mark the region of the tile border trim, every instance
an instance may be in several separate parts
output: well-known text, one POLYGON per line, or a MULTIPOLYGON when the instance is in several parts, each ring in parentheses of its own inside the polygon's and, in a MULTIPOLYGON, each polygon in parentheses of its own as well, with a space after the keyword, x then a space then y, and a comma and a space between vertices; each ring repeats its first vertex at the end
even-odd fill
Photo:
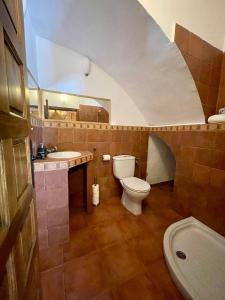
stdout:
POLYGON ((94 123, 82 122, 76 123, 77 122, 55 121, 45 121, 47 120, 43 121, 43 127, 48 128, 65 128, 86 129, 109 130, 119 130, 142 131, 152 132, 157 131, 208 131, 221 130, 225 130, 225 124, 203 124, 181 125, 164 126, 156 127, 158 126, 151 127, 135 126, 113 125, 101 123, 94 123))
POLYGON ((74 159, 73 159, 66 161, 55 161, 47 162, 43 160, 44 161, 36 161, 34 164, 34 172, 40 172, 49 171, 66 169, 67 170, 70 168, 89 162, 93 160, 93 155, 94 154, 90 153, 74 159))

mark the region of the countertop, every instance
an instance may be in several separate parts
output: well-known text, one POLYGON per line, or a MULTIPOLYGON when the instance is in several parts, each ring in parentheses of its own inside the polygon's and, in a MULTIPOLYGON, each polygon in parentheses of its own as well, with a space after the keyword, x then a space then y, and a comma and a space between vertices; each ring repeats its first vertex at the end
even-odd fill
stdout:
POLYGON ((81 156, 75 158, 61 159, 63 158, 57 159, 55 159, 46 157, 45 159, 41 160, 36 160, 32 163, 34 163, 34 172, 46 171, 62 169, 68 169, 81 164, 86 163, 92 160, 93 160, 93 154, 89 151, 82 151, 76 150, 81 153, 81 156))

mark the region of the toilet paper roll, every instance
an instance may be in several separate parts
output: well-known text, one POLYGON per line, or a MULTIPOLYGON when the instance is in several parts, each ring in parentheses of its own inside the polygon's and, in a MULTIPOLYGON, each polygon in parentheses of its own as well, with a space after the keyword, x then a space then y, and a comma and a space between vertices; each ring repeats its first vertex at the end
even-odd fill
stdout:
POLYGON ((107 155, 103 155, 103 161, 110 161, 111 157, 108 153, 107 155))
POLYGON ((92 202, 94 206, 98 206, 99 202, 99 184, 93 184, 92 187, 92 202))

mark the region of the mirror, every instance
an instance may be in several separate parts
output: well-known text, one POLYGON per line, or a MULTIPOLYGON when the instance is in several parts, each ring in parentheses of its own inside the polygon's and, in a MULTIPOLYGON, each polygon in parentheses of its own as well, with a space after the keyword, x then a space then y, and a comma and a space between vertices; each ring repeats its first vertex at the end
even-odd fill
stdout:
POLYGON ((38 118, 41 118, 41 105, 39 105, 40 100, 40 90, 38 85, 34 78, 29 70, 27 71, 28 79, 29 97, 29 101, 30 115, 34 116, 38 118))
POLYGON ((110 121, 110 110, 111 104, 109 99, 99 98, 80 95, 64 93, 46 90, 41 90, 43 107, 44 117, 45 119, 49 119, 71 121, 92 122, 109 123, 110 121))
POLYGON ((64 93, 53 91, 40 89, 36 81, 29 70, 27 70, 28 79, 29 97, 29 101, 30 115, 38 118, 54 120, 60 120, 76 122, 87 122, 106 123, 110 123, 111 105, 111 101, 108 99, 74 94, 68 93, 64 93))

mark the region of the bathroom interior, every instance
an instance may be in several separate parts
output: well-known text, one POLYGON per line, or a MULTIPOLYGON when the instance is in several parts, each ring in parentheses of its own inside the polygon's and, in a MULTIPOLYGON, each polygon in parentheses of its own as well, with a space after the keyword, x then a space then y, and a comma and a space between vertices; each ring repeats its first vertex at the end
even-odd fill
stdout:
POLYGON ((0 299, 87 300, 176 299, 225 300, 225 1, 167 0, 93 0, 0 0, 0 201, 0 299))

